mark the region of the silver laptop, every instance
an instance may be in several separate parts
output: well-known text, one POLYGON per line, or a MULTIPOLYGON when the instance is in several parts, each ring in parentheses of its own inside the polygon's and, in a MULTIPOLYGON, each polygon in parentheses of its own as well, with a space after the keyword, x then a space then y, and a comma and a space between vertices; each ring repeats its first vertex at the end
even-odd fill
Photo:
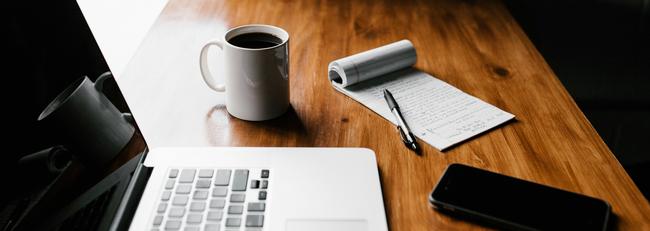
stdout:
MULTIPOLYGON (((197 148, 163 148, 144 151, 106 176, 80 187, 84 190, 67 201, 45 205, 45 200, 58 197, 45 194, 40 201, 5 228, 5 230, 237 230, 343 230, 387 230, 387 226, 380 182, 374 152, 368 149, 358 148, 247 148, 225 147, 221 148, 201 147, 197 148)), ((113 69, 112 63, 118 65, 112 73, 119 75, 127 61, 118 59, 130 58, 130 54, 115 54, 120 45, 98 39, 92 35, 111 31, 101 27, 111 24, 99 23, 97 16, 85 23, 84 15, 94 11, 93 4, 64 0, 65 3, 47 4, 42 13, 53 13, 41 18, 50 22, 59 20, 58 16, 67 15, 57 25, 67 29, 45 28, 52 31, 52 38, 58 33, 76 31, 74 36, 60 35, 65 38, 60 41, 72 44, 93 44, 83 49, 96 49, 92 52, 69 49, 64 52, 78 52, 82 55, 96 54, 83 59, 95 59, 102 64, 94 67, 113 69), (108 57, 103 47, 112 47, 108 57), (77 22, 67 26, 72 21, 77 22)), ((81 76, 70 76, 63 73, 60 80, 53 80, 54 76, 34 76, 49 81, 69 82, 81 76)), ((141 28, 129 28, 136 31, 147 30, 151 23, 145 22, 130 25, 146 25, 141 28)), ((117 101, 124 101, 120 91, 116 88, 117 101)), ((48 48, 39 48, 43 52, 62 52, 48 48)), ((152 22, 156 19, 133 17, 152 22)), ((58 60, 63 66, 68 62, 58 60)), ((127 49, 129 53, 133 53, 135 49, 127 49)), ((68 71, 78 67, 71 66, 68 71)))
POLYGON ((167 148, 150 150, 144 164, 154 168, 130 227, 131 230, 285 230, 289 231, 308 230, 387 230, 382 197, 374 154, 371 150, 355 148, 167 148))

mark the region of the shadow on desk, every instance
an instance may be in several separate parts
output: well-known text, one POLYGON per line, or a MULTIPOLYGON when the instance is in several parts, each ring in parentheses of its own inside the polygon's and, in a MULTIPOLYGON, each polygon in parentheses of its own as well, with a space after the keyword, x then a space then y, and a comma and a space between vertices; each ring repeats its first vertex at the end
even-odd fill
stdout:
MULTIPOLYGON (((437 212, 445 215, 451 217, 456 220, 476 224, 490 229, 499 230, 505 229, 500 225, 496 223, 493 223, 468 215, 459 216, 458 214, 451 213, 446 210, 442 210, 436 209, 432 207, 431 209, 437 212)), ((608 221, 606 231, 612 231, 617 230, 616 228, 618 224, 618 219, 617 215, 612 212, 610 216, 608 221)))
POLYGON ((216 105, 206 114, 206 120, 208 131, 210 144, 217 146, 223 142, 217 139, 225 139, 230 140, 233 146, 254 146, 260 143, 270 143, 274 146, 309 146, 309 135, 304 124, 294 108, 290 105, 286 112, 278 118, 265 121, 248 121, 239 119, 229 114, 226 109, 225 105, 216 105), (224 129, 229 131, 229 137, 222 137, 224 129), (252 136, 256 141, 250 141, 252 136))

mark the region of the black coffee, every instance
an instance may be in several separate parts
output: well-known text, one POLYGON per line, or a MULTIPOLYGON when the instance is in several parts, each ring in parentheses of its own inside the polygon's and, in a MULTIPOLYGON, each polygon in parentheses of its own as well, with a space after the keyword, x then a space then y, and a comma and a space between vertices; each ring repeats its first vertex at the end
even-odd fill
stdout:
POLYGON ((255 32, 256 33, 249 33, 238 35, 228 40, 229 43, 233 45, 238 47, 256 49, 272 47, 278 45, 282 43, 281 39, 271 34, 255 32))

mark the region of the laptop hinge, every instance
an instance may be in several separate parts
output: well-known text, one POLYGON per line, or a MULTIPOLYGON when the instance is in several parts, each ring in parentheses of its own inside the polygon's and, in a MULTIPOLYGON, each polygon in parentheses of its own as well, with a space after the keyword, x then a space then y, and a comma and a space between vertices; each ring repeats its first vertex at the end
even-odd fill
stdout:
POLYGON ((138 165, 135 170, 117 210, 110 227, 108 230, 112 231, 127 230, 130 224, 145 187, 153 169, 152 167, 147 167, 143 164, 148 150, 145 150, 141 156, 138 165))

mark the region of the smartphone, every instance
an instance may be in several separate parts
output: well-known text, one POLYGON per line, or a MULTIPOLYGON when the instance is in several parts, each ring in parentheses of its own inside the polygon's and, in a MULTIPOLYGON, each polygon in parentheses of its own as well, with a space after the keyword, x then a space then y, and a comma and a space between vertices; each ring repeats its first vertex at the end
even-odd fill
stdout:
POLYGON ((610 205, 602 200, 503 175, 460 164, 451 164, 445 171, 443 175, 429 196, 429 201, 435 208, 455 215, 459 215, 505 229, 520 230, 606 230, 611 211, 610 205))

